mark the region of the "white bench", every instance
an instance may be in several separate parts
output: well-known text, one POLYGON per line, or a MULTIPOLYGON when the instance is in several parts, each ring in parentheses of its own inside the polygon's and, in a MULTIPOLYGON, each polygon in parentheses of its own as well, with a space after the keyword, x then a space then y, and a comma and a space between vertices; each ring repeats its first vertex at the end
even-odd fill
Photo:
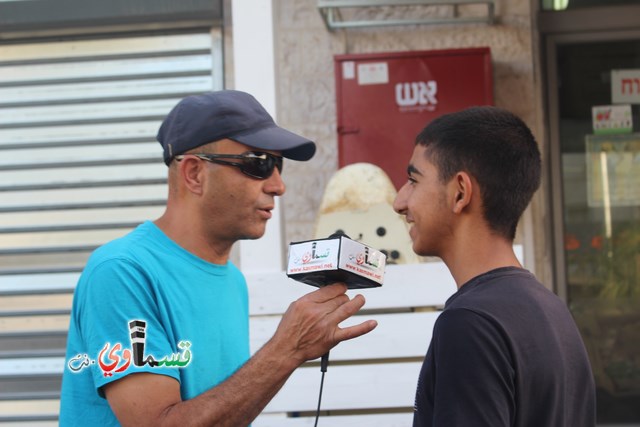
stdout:
MULTIPOLYGON (((455 292, 455 284, 443 262, 388 266, 383 287, 358 291, 368 300, 362 312, 345 323, 352 323, 371 318, 378 320, 379 326, 366 336, 343 343, 331 351, 329 368, 325 378, 321 409, 320 426, 405 426, 410 424, 417 376, 429 343, 434 321, 447 298, 455 292)), ((5 301, 13 299, 23 305, 10 303, 0 308, 0 343, 13 339, 26 339, 30 336, 40 339, 53 339, 58 348, 44 348, 32 351, 22 350, 14 353, 4 345, 0 350, 0 426, 56 426, 59 392, 57 388, 65 363, 63 351, 71 297, 79 273, 59 273, 55 274, 0 276, 0 293, 5 301), (53 309, 48 300, 55 301, 53 309)), ((247 274, 250 298, 251 349, 253 353, 272 336, 282 315, 291 302, 315 288, 287 278, 284 273, 247 274)), ((321 377, 318 361, 312 361, 304 365, 295 372, 254 423, 254 427, 280 427, 313 426, 321 377)))

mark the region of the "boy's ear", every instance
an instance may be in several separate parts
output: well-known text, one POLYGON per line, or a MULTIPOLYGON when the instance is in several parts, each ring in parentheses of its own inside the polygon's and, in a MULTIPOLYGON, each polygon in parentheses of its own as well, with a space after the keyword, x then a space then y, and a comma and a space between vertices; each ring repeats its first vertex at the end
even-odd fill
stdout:
POLYGON ((470 175, 466 172, 462 171, 457 173, 452 180, 453 184, 454 197, 453 200, 453 213, 461 213, 470 203, 472 198, 474 187, 470 175))

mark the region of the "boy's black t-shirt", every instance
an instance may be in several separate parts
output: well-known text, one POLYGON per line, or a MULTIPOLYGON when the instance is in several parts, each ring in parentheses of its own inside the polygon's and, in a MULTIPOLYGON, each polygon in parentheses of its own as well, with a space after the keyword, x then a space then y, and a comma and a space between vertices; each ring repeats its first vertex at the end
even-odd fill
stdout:
POLYGON ((574 321, 565 303, 545 287, 528 271, 513 267, 505 267, 488 272, 467 282, 446 302, 444 310, 435 323, 432 340, 420 373, 414 411, 414 427, 435 426, 454 427, 458 426, 577 427, 595 426, 595 388, 592 373, 585 348, 574 321))

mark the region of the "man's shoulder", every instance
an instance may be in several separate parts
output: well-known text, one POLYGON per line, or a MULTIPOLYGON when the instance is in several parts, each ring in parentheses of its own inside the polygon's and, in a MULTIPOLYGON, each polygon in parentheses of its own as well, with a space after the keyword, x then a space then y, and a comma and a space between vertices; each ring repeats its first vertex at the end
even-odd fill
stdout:
POLYGON ((115 276, 125 271, 140 273, 144 270, 151 268, 152 264, 149 260, 154 258, 152 254, 154 245, 152 241, 152 234, 149 232, 147 223, 143 223, 123 236, 110 241, 97 248, 90 256, 84 268, 80 279, 79 284, 90 279, 94 279, 96 274, 104 275, 105 274, 115 276))
POLYGON ((87 267, 99 264, 110 259, 121 259, 134 258, 149 250, 152 240, 152 234, 150 232, 148 223, 143 223, 124 235, 108 242, 97 248, 91 255, 87 263, 87 267))

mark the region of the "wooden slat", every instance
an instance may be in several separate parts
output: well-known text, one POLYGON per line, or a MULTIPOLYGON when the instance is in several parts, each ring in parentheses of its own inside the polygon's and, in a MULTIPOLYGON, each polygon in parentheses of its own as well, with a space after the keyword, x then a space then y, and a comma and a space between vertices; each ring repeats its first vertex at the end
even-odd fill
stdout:
POLYGON ((0 150, 8 146, 14 148, 18 145, 26 147, 47 144, 60 144, 81 143, 85 146, 87 141, 122 141, 126 142, 131 139, 138 140, 142 138, 149 141, 154 141, 161 122, 160 120, 150 120, 137 122, 71 125, 33 128, 28 130, 22 129, 0 129, 0 150))
POLYGON ((206 50, 211 49, 211 35, 207 33, 199 34, 174 35, 124 38, 109 38, 96 40, 74 41, 58 41, 39 43, 0 46, 0 58, 4 61, 19 61, 81 58, 90 55, 96 56, 119 55, 128 55, 169 52, 173 51, 206 50))
POLYGON ((167 194, 167 171, 156 135, 162 119, 179 100, 186 95, 214 89, 213 75, 221 73, 221 67, 211 70, 220 60, 211 56, 212 38, 219 37, 219 31, 210 33, 10 45, 0 47, 0 249, 0 401, 0 423, 25 416, 26 426, 57 417, 57 401, 33 401, 43 405, 24 403, 28 398, 56 396, 59 392, 61 375, 65 365, 64 350, 74 289, 80 272, 92 248, 121 236, 142 221, 159 216, 164 208, 167 194))
MULTIPOLYGON (((0 417, 6 417, 24 414, 28 414, 33 416, 38 415, 57 415, 59 408, 59 400, 55 399, 45 399, 41 400, 29 400, 7 401, 0 401, 0 417)), ((2 427, 6 427, 6 424, 2 424, 2 427)))
POLYGON ((102 122, 120 120, 132 120, 156 117, 160 120, 179 102, 180 98, 170 99, 115 102, 83 103, 67 105, 59 105, 54 108, 50 106, 26 107, 17 107, 12 109, 11 114, 5 115, 0 115, 0 126, 7 125, 14 127, 26 127, 43 123, 54 125, 58 122, 65 123, 73 122, 94 121, 102 122))
POLYGON ((87 261, 90 254, 89 252, 72 254, 66 253, 56 253, 17 255, 19 256, 5 254, 0 256, 0 275, 10 275, 40 273, 42 274, 74 272, 82 271, 87 261))
MULTIPOLYGON (((344 326, 370 318, 378 320, 379 324, 377 330, 366 336, 354 341, 343 343, 337 353, 341 359, 380 358, 409 357, 418 357, 425 353, 432 327, 438 312, 363 314, 347 321, 344 326), (369 355, 363 354, 361 349, 371 347, 369 355), (366 345, 360 345, 362 340, 366 345)), ((45 292, 49 290, 67 289, 70 291, 74 288, 79 276, 78 272, 52 275, 30 275, 0 276, 0 292, 10 292, 34 290, 45 292)), ((266 308, 257 304, 251 304, 252 348, 254 352, 267 341, 274 332, 279 322, 280 316, 259 316, 266 308)), ((63 317, 57 319, 0 319, 0 325, 4 331, 33 330, 52 330, 51 325, 57 322, 58 330, 66 330, 67 319, 63 317)), ((366 306, 364 308, 388 309, 394 307, 393 303, 383 296, 374 307, 366 306)), ((68 303, 66 307, 70 307, 71 297, 55 297, 68 303)), ((411 304, 424 306, 424 301, 412 299, 411 304)), ((59 303, 57 308, 65 308, 65 304, 59 303)), ((250 299, 255 300, 257 296, 252 294, 250 299)), ((49 304, 50 308, 54 306, 53 300, 49 304)))
MULTIPOLYGON (((443 262, 409 265, 390 265, 386 267, 385 284, 379 288, 347 292, 352 296, 358 293, 363 294, 367 300, 364 310, 374 310, 415 307, 441 307, 447 298, 455 292, 455 285, 443 262), (411 294, 411 298, 405 297, 411 294)), ((252 315, 279 315, 285 312, 291 302, 316 289, 315 288, 290 279, 283 273, 247 274, 247 280, 250 296, 249 308, 252 315)), ((72 289, 79 275, 73 274, 46 275, 0 276, 0 289, 8 290, 13 286, 25 289, 32 288, 42 289, 49 280, 59 286, 66 286, 72 289)))
POLYGON ((100 60, 93 61, 45 64, 6 66, 0 68, 0 84, 5 85, 47 84, 59 81, 68 83, 86 81, 95 81, 111 79, 125 80, 135 77, 155 78, 159 76, 181 76, 205 75, 211 72, 211 59, 209 55, 197 55, 168 57, 100 60))
POLYGON ((39 421, 31 420, 29 421, 10 421, 2 422, 1 426, 4 427, 59 427, 58 421, 39 421))
MULTIPOLYGON (((438 313, 433 313, 389 314, 370 316, 357 316, 354 321, 372 317, 379 322, 379 326, 371 333, 357 339, 344 342, 331 351, 331 361, 356 361, 390 359, 397 359, 420 358, 426 354, 434 323, 438 313)), ((49 332, 55 332, 61 335, 65 333, 68 323, 68 315, 32 317, 28 324, 18 323, 27 316, 20 316, 20 320, 10 317, 0 319, 0 336, 14 336, 19 333, 42 334, 49 332)), ((266 329, 264 319, 254 317, 250 319, 252 353, 258 350, 272 335, 279 319, 270 323, 266 329)), ((18 301, 21 305, 2 309, 7 312, 29 309, 70 309, 72 294, 57 295, 59 304, 53 304, 49 306, 46 302, 18 301)), ((38 296, 41 300, 52 300, 53 296, 44 297, 38 296)), ((2 349, 8 351, 13 349, 2 349)))
POLYGON ((29 291, 39 291, 45 293, 53 289, 67 289, 71 291, 75 288, 75 285, 81 273, 60 273, 58 274, 35 274, 13 275, 0 275, 0 294, 22 290, 29 291))
MULTIPOLYGON (((411 425, 413 417, 413 412, 404 412, 400 413, 359 415, 338 416, 326 415, 321 416, 318 424, 323 427, 406 427, 411 425)), ((294 418, 288 417, 284 414, 277 415, 273 414, 265 414, 258 417, 252 424, 253 427, 314 427, 315 417, 310 416, 294 418)))
MULTIPOLYGON (((347 292, 351 295, 362 293, 367 300, 364 310, 416 307, 441 307, 446 299, 456 291, 455 284, 445 265, 441 262, 424 264, 388 265, 386 269, 385 284, 379 288, 347 292), (393 295, 402 295, 406 298, 398 298, 393 295), (405 295, 411 295, 410 299, 405 295)), ((252 315, 283 314, 291 302, 316 289, 288 278, 285 273, 246 274, 250 297, 249 308, 252 315)), ((77 280, 77 273, 66 273, 52 276, 38 274, 21 276, 0 276, 0 289, 8 290, 13 286, 39 290, 49 281, 58 283, 71 289, 77 280)))
POLYGON ((0 317, 0 331, 5 334, 10 333, 22 333, 41 332, 48 331, 52 332, 67 331, 69 324, 69 315, 53 315, 49 316, 27 316, 5 317, 0 317))
POLYGON ((91 162, 109 160, 137 160, 152 159, 162 164, 162 150, 158 143, 147 142, 145 143, 119 144, 108 144, 96 146, 86 149, 75 147, 68 147, 29 149, 30 148, 6 150, 0 158, 0 170, 4 167, 13 167, 21 165, 35 165, 39 168, 60 163, 70 163, 91 162))
MULTIPOLYGON (((378 322, 377 328, 368 334, 359 338, 341 343, 331 351, 331 360, 337 361, 408 358, 420 358, 425 355, 432 335, 433 326, 440 312, 407 313, 367 314, 355 316, 340 326, 346 327, 371 318, 378 322)), ((252 353, 256 351, 273 336, 280 319, 279 315, 268 317, 252 317, 250 322, 251 330, 251 347, 252 353)))
MULTIPOLYGON (((322 406, 323 410, 347 410, 385 408, 412 408, 416 384, 421 362, 411 363, 393 363, 362 365, 330 366, 325 378, 322 406)), ((295 371, 281 390, 265 408, 264 413, 277 413, 297 411, 315 411, 320 380, 320 372, 317 366, 303 366, 295 371)), ((21 376, 44 377, 61 373, 66 363, 63 357, 43 357, 0 360, 0 378, 8 378, 21 376)))
MULTIPOLYGON (((410 304, 415 307, 423 307, 442 306, 448 297, 456 291, 455 283, 444 263, 440 262, 418 264, 387 265, 383 287, 349 292, 352 296, 359 293, 365 296, 367 301, 365 309, 405 308, 410 304)), ((250 308, 251 313, 268 315, 282 313, 286 310, 290 302, 315 289, 311 286, 289 279, 283 271, 282 273, 273 273, 247 274, 247 280, 251 293, 250 308)))
POLYGON ((66 350, 67 336, 65 331, 61 333, 57 331, 47 331, 28 333, 15 334, 5 333, 0 330, 0 358, 3 359, 27 357, 64 357, 66 350))
MULTIPOLYGON (((421 361, 411 363, 392 363, 363 365, 329 366, 325 378, 322 402, 322 410, 344 410, 386 408, 409 408, 413 406, 418 375, 421 367, 421 361)), ((264 413, 276 412, 307 411, 315 411, 320 382, 320 371, 319 366, 313 367, 302 367, 295 371, 281 390, 267 406, 264 413)))
MULTIPOLYGON (((85 247, 91 250, 110 241, 120 237, 130 230, 115 229, 111 230, 102 230, 78 231, 58 233, 59 232, 43 233, 28 233, 6 234, 0 236, 0 253, 19 252, 29 253, 30 249, 41 252, 45 251, 49 251, 54 248, 58 251, 65 251, 65 248, 70 248, 85 247)), ((76 251, 78 249, 69 249, 76 251)))
MULTIPOLYGON (((383 414, 338 416, 322 415, 319 422, 322 427, 405 427, 411 424, 413 415, 410 411, 405 413, 383 414)), ((43 400, 31 400, 0 402, 0 417, 25 415, 38 416, 53 416, 58 414, 59 406, 59 400, 53 399, 45 399, 43 400)), ((265 414, 260 416, 252 423, 252 427, 313 427, 315 419, 314 417, 305 417, 291 418, 284 414, 265 414)), ((53 427, 58 425, 54 422, 38 422, 30 421, 28 427, 53 427)), ((12 422, 2 422, 1 427, 27 427, 26 423, 12 422)))
MULTIPOLYGON (((7 189, 13 187, 22 188, 30 186, 47 186, 57 185, 64 186, 79 182, 88 184, 112 181, 119 181, 128 180, 134 183, 139 180, 158 179, 166 179, 168 170, 164 163, 160 161, 147 164, 131 164, 100 166, 89 166, 83 167, 23 170, 0 171, 0 188, 7 189)), ((157 151, 161 153, 159 145, 157 151)), ((4 153, 0 150, 0 156, 4 153)))
POLYGON ((26 422, 16 421, 11 422, 4 422, 0 425, 3 427, 58 427, 59 425, 57 421, 30 421, 26 422))
POLYGON ((9 314, 13 312, 52 310, 69 310, 72 303, 72 294, 58 294, 45 296, 39 295, 17 296, 3 296, 0 300, 0 316, 9 314))
POLYGON ((0 211, 17 208, 21 206, 38 207, 46 208, 48 207, 75 203, 86 204, 105 202, 121 203, 150 200, 166 199, 167 195, 166 185, 149 185, 147 186, 124 186, 113 188, 71 189, 36 191, 27 191, 14 193, 8 192, 2 195, 2 206, 0 206, 0 211))
POLYGON ((30 86, 0 87, 0 105, 5 104, 17 105, 22 104, 72 102, 85 99, 101 99, 145 97, 162 95, 166 98, 176 94, 180 96, 191 93, 198 93, 211 90, 211 76, 182 77, 137 80, 121 80, 101 82, 57 84, 30 86))
POLYGON ((64 357, 44 357, 40 358, 28 358, 6 359, 0 359, 0 377, 33 376, 59 375, 63 371, 65 364, 64 357))
POLYGON ((29 398, 59 398, 61 385, 61 375, 57 374, 47 375, 29 375, 0 377, 0 400, 11 400, 29 398))
POLYGON ((164 210, 163 206, 157 207, 148 207, 126 208, 103 210, 94 210, 90 209, 84 210, 55 211, 10 213, 0 214, 0 232, 7 229, 14 228, 59 226, 62 227, 68 226, 69 227, 77 226, 90 227, 96 224, 102 225, 128 223, 141 223, 146 220, 158 218, 164 210))
POLYGON ((0 414, 0 426, 4 427, 9 426, 29 427, 44 426, 48 426, 57 425, 58 419, 57 414, 49 414, 47 415, 26 415, 17 417, 13 416, 5 417, 0 414))
MULTIPOLYGON (((447 297, 454 291, 450 284, 438 282, 442 278, 422 272, 430 270, 436 271, 437 267, 423 264, 421 268, 411 265, 387 266, 388 281, 380 288, 360 291, 367 299, 365 310, 432 306, 442 306, 447 297), (404 295, 413 295, 411 299, 399 300, 393 297, 393 293, 413 292, 404 295), (440 299, 435 295, 429 295, 433 292, 440 292, 440 299), (416 282, 429 281, 428 286, 416 282)), ((284 312, 292 301, 315 289, 310 286, 299 283, 287 278, 284 273, 269 275, 273 279, 269 280, 265 275, 254 276, 248 275, 248 282, 250 297, 250 311, 252 315, 265 315, 274 314, 278 315, 284 312), (270 298, 264 297, 273 294, 277 294, 277 298, 270 298)), ((50 287, 66 287, 72 290, 78 278, 79 273, 66 273, 62 274, 33 274, 9 276, 0 276, 0 291, 18 288, 25 289, 39 289, 44 290, 50 287)), ((356 291, 349 291, 349 295, 354 295, 356 291)))

